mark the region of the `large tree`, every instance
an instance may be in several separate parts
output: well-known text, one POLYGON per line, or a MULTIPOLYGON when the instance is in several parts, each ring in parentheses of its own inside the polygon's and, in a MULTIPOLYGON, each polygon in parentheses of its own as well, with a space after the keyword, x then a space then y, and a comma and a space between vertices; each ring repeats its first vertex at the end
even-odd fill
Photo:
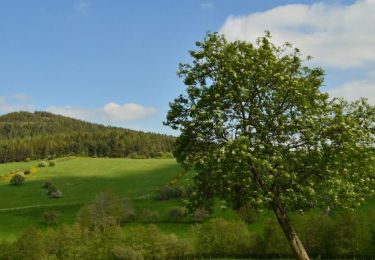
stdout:
POLYGON ((364 100, 349 103, 342 99, 330 99, 328 95, 320 90, 323 84, 324 72, 320 67, 312 68, 307 66, 309 58, 304 59, 298 50, 287 43, 280 47, 270 43, 271 36, 267 31, 265 36, 258 38, 255 44, 242 41, 229 42, 221 35, 209 32, 203 42, 196 42, 197 49, 190 52, 192 59, 191 64, 181 64, 178 73, 184 80, 186 87, 186 93, 178 97, 171 103, 165 124, 180 131, 175 150, 175 155, 180 163, 187 167, 193 168, 197 174, 195 180, 197 191, 191 203, 196 207, 211 203, 213 199, 219 197, 231 206, 237 208, 246 203, 250 203, 256 208, 266 207, 273 211, 297 259, 310 259, 288 217, 288 210, 306 210, 314 207, 353 208, 374 194, 374 108, 364 100))

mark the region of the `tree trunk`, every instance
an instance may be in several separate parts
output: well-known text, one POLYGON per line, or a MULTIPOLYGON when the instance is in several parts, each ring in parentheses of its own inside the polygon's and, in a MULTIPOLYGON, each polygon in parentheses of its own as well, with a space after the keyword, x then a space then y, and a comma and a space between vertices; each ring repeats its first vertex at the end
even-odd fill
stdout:
POLYGON ((302 243, 298 237, 291 223, 286 211, 284 207, 280 202, 276 201, 277 202, 273 201, 272 206, 273 210, 282 229, 288 241, 291 248, 295 255, 296 259, 301 260, 310 260, 310 259, 302 243))

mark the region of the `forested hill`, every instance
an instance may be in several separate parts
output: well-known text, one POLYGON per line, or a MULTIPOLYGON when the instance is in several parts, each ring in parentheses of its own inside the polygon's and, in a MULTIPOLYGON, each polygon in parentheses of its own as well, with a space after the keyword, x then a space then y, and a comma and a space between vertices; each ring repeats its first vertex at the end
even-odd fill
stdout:
POLYGON ((153 133, 149 133, 114 127, 108 127, 103 125, 90 123, 83 121, 46 112, 15 112, 0 116, 0 163, 30 159, 37 159, 51 157, 57 157, 70 155, 122 157, 136 157, 140 158, 157 157, 170 153, 175 139, 170 136, 153 133))

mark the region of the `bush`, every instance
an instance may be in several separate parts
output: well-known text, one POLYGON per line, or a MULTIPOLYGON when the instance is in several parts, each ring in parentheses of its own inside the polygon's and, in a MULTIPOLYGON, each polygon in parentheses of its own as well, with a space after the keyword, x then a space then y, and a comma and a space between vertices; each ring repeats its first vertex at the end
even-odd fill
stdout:
POLYGON ((62 192, 59 190, 55 190, 57 191, 54 191, 49 194, 51 198, 61 198, 62 196, 62 192))
POLYGON ((56 162, 52 160, 48 162, 49 167, 54 167, 56 164, 56 162))
POLYGON ((177 207, 173 207, 168 211, 168 215, 169 219, 173 222, 181 222, 185 216, 186 216, 187 212, 185 208, 177 207))
POLYGON ((151 210, 147 209, 143 209, 141 212, 140 217, 142 222, 147 223, 154 223, 158 221, 160 216, 158 212, 156 211, 151 210))
POLYGON ((38 167, 42 168, 47 166, 48 165, 47 162, 43 161, 41 162, 39 162, 38 167))
POLYGON ((45 211, 43 214, 43 218, 46 223, 46 224, 50 225, 54 224, 57 224, 59 219, 60 213, 57 211, 45 211))
POLYGON ((199 223, 203 222, 207 219, 209 218, 210 214, 206 209, 202 208, 199 208, 195 210, 192 215, 192 220, 195 222, 199 222, 199 223))
POLYGON ((136 213, 134 209, 130 200, 125 200, 123 203, 123 212, 122 221, 125 222, 130 222, 135 220, 136 218, 136 213))
POLYGON ((202 256, 219 257, 232 256, 247 256, 254 251, 255 241, 254 236, 250 233, 246 224, 241 221, 229 221, 222 219, 213 219, 207 223, 194 226, 192 230, 192 233, 197 251, 198 254, 202 256))
POLYGON ((51 195, 51 193, 59 191, 57 190, 59 189, 55 186, 51 184, 52 185, 48 186, 47 191, 48 189, 47 194, 50 195, 51 195))
POLYGON ((256 209, 249 203, 247 203, 241 207, 238 211, 239 217, 240 215, 241 220, 248 224, 255 222, 258 216, 256 209))
POLYGON ((267 222, 263 230, 263 234, 258 234, 257 241, 257 246, 256 244, 257 249, 256 251, 261 253, 262 256, 266 256, 272 258, 281 258, 289 256, 292 254, 290 247, 280 226, 276 220, 272 219, 267 222))
POLYGON ((27 175, 31 173, 31 169, 27 168, 28 169, 25 169, 23 173, 25 174, 23 175, 27 175))
POLYGON ((77 221, 81 226, 93 231, 105 233, 112 227, 119 226, 123 218, 124 210, 124 205, 122 201, 110 191, 105 191, 99 193, 95 198, 93 202, 85 207, 81 208, 77 216, 77 221))
POLYGON ((10 184, 14 185, 19 186, 23 184, 24 184, 25 180, 24 175, 23 177, 23 173, 18 173, 14 175, 10 180, 10 184))
POLYGON ((138 251, 135 250, 130 247, 118 247, 118 246, 114 248, 113 249, 112 251, 113 259, 118 260, 143 260, 144 258, 142 252, 138 251))
POLYGON ((160 200, 166 200, 183 198, 187 198, 189 197, 191 193, 191 189, 189 187, 177 186, 179 187, 163 186, 159 191, 157 198, 160 200))
POLYGON ((46 181, 42 187, 43 188, 48 189, 52 186, 52 182, 50 181, 46 181))

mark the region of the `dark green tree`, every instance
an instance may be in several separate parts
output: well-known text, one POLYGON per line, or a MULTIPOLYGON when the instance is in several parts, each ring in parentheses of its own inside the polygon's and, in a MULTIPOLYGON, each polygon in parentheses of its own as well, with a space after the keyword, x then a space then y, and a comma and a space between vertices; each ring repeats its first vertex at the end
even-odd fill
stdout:
POLYGON ((225 38, 215 33, 207 35, 203 42, 197 42, 197 50, 191 51, 192 64, 180 64, 178 73, 184 80, 186 87, 186 94, 178 96, 171 104, 165 124, 180 132, 174 153, 180 163, 195 170, 196 195, 192 200, 192 206, 198 207, 218 196, 235 208, 248 203, 258 209, 264 207, 270 208, 274 213, 297 259, 310 259, 288 216, 288 210, 304 210, 314 207, 334 207, 353 208, 374 194, 374 107, 370 106, 365 100, 349 103, 341 99, 330 99, 328 94, 321 92, 324 76, 323 68, 309 68, 299 51, 287 43, 279 48, 270 42, 271 35, 267 32, 264 37, 258 38, 255 44, 242 41, 227 42, 225 38))

